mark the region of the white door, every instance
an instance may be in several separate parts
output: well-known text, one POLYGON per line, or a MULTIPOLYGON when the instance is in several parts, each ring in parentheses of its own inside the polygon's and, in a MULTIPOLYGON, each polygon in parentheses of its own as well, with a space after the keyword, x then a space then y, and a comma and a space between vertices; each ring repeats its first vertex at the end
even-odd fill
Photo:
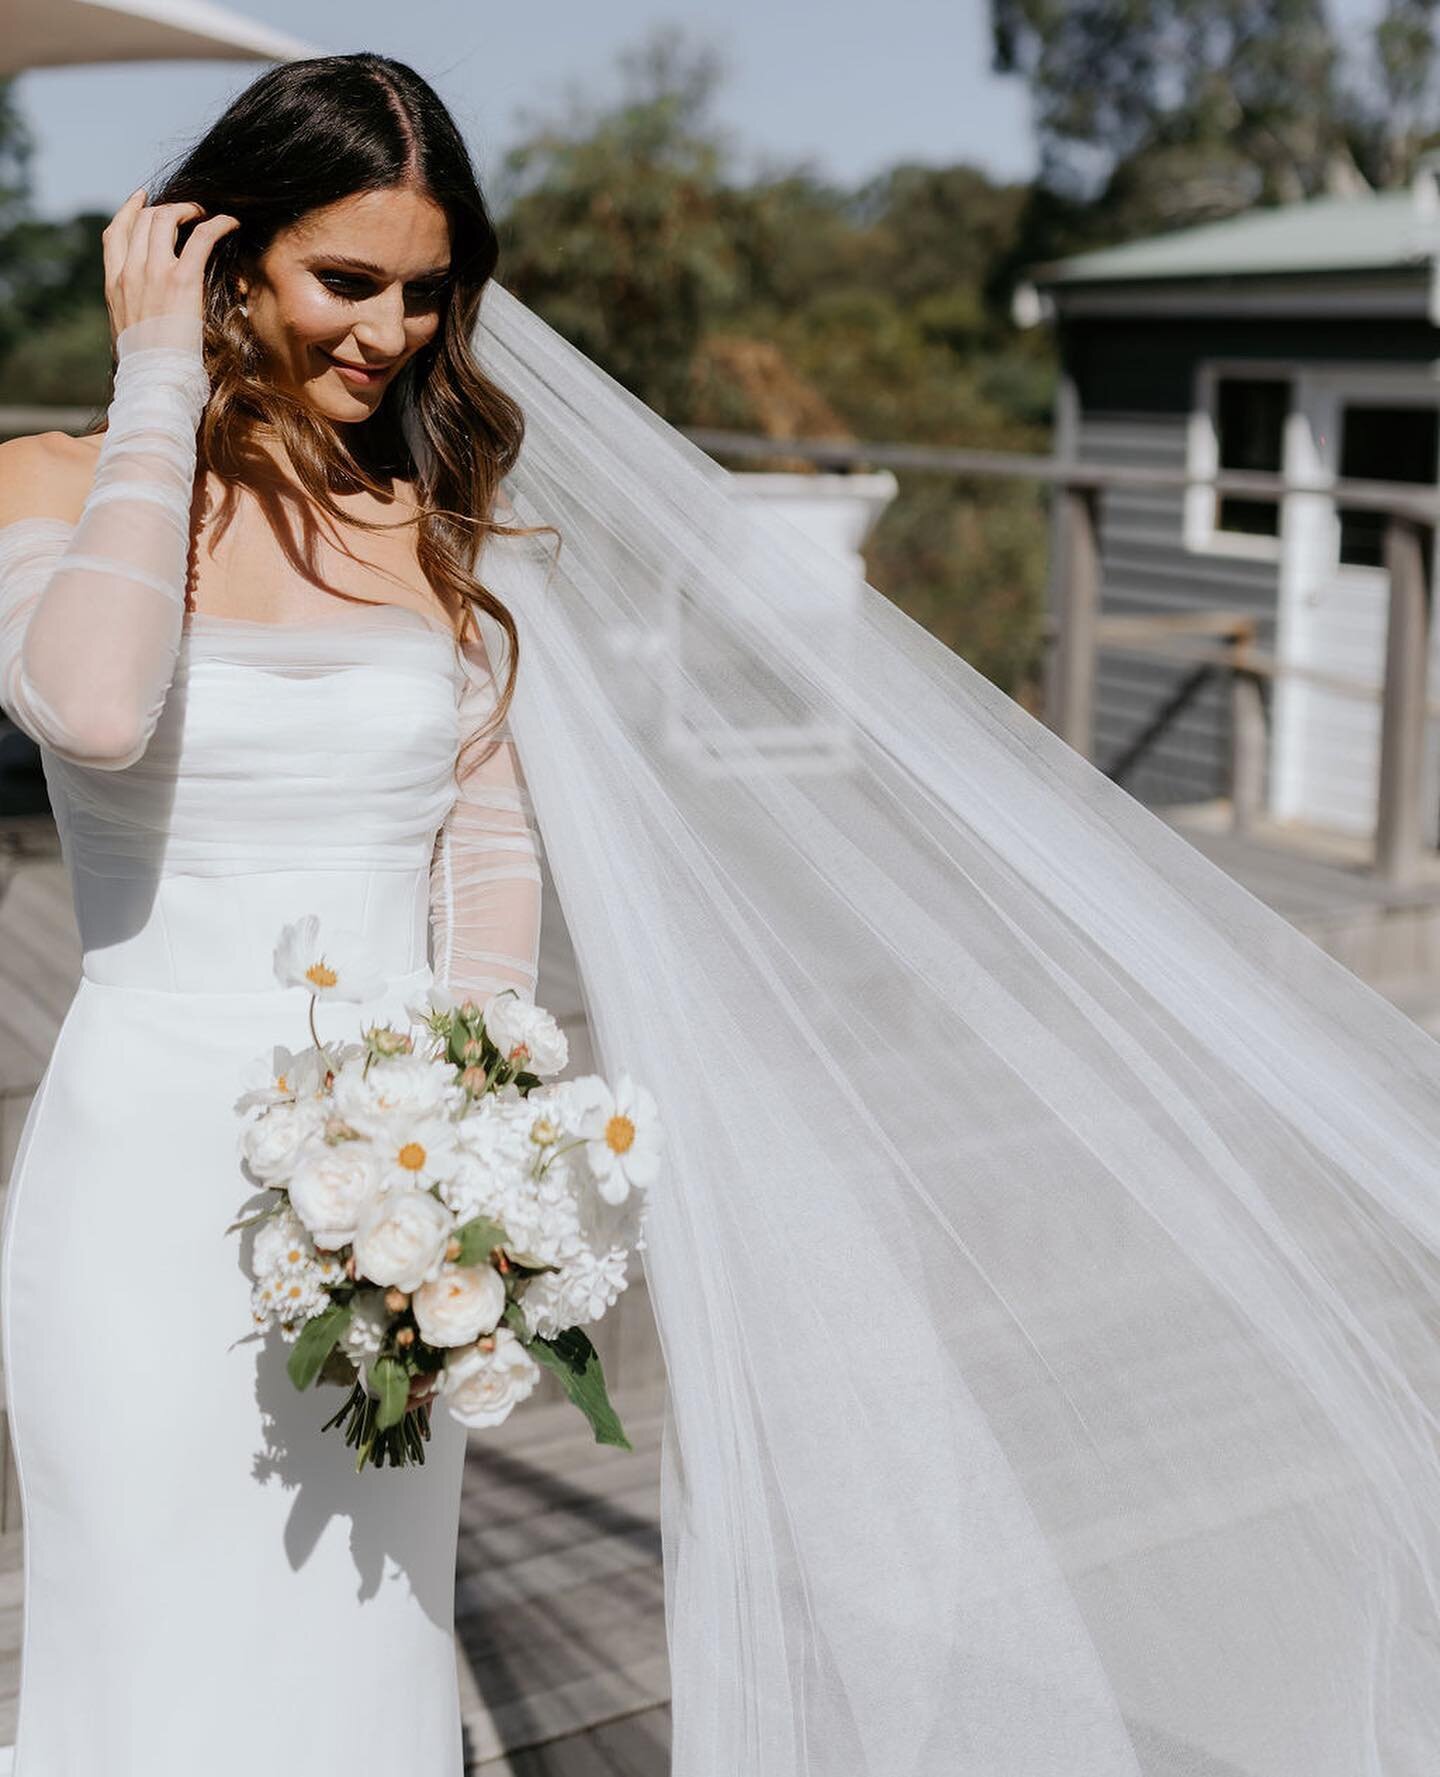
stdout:
MULTIPOLYGON (((1297 381, 1295 422, 1287 442, 1287 472, 1323 490, 1287 496, 1283 518, 1277 650, 1281 663, 1360 682, 1377 694, 1364 699, 1281 675, 1276 687, 1273 711, 1271 801, 1273 814, 1360 836, 1372 835, 1376 824, 1381 712, 1389 581, 1383 567, 1383 516, 1340 507, 1326 488, 1337 479, 1404 481, 1435 487, 1440 476, 1440 391, 1413 368, 1304 372, 1297 381)), ((1424 833, 1433 843, 1437 825, 1437 740, 1433 723, 1427 734, 1424 833)), ((1440 626, 1432 630, 1431 683, 1439 682, 1440 626)))

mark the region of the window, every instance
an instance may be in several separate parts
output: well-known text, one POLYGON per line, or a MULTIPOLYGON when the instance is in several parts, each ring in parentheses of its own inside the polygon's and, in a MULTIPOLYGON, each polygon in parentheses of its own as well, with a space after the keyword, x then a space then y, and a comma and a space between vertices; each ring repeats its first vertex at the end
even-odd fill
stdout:
MULTIPOLYGON (((1440 417, 1433 406, 1346 404, 1341 413, 1339 474, 1342 479, 1416 483, 1435 486, 1440 455, 1440 417)), ((1339 508, 1339 559, 1342 565, 1383 567, 1386 518, 1384 513, 1343 508, 1339 508)))
MULTIPOLYGON (((1280 473, 1283 465, 1284 433, 1291 400, 1291 385, 1287 379, 1227 377, 1216 379, 1215 421, 1219 470, 1280 473)), ((1279 538, 1279 500, 1224 495, 1218 501, 1214 528, 1220 533, 1279 538)))

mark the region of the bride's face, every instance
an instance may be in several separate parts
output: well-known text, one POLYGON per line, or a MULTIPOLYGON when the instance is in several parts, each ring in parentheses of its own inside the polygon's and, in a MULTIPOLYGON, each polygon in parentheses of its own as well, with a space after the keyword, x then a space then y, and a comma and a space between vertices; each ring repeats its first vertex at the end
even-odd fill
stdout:
POLYGON ((259 261, 254 277, 238 279, 248 310, 248 322, 266 349, 269 371, 275 381, 334 422, 358 422, 370 417, 404 363, 433 338, 441 322, 450 256, 449 226, 444 212, 425 195, 402 187, 361 193, 313 211, 277 235, 259 261))

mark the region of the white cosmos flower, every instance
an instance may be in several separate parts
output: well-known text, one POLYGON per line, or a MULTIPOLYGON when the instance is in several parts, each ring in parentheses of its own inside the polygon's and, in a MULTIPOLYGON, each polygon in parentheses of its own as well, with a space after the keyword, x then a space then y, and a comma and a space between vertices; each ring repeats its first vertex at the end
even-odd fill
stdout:
POLYGON ((464 1346, 495 1329, 506 1307, 505 1281, 489 1263, 466 1266, 447 1265, 437 1279, 425 1283, 415 1292, 411 1304, 422 1340, 437 1348, 464 1346))
POLYGON ((521 998, 514 989, 505 989, 489 997, 484 1010, 484 1023, 487 1034, 507 1060, 522 1070, 540 1075, 557 1073, 567 1064, 569 1043, 550 1012, 521 998))
POLYGON ((283 1045, 275 1045, 270 1055, 254 1058, 243 1075, 243 1084, 248 1088, 235 1102, 235 1111, 242 1112, 260 1105, 270 1105, 316 1095, 323 1089, 326 1069, 330 1064, 330 1056, 311 1045, 300 1051, 293 1051, 283 1045))
POLYGON ((424 999, 406 1003, 405 1011, 414 1022, 425 1024, 435 1015, 455 1011, 461 1002, 449 988, 438 982, 432 982, 426 986, 424 999))
POLYGON ((378 995, 385 987, 385 977, 376 964, 362 934, 340 929, 321 943, 318 915, 310 914, 282 928, 274 952, 274 971, 283 986, 298 986, 323 999, 363 1001, 378 995))
POLYGON ((540 1369, 510 1328, 501 1326, 490 1336, 494 1347, 487 1352, 476 1343, 448 1353, 439 1390, 451 1414, 467 1427, 478 1428, 498 1425, 531 1393, 539 1380, 540 1369))
POLYGON ((240 1136, 241 1151, 253 1175, 265 1183, 281 1183, 288 1177, 304 1153, 321 1138, 326 1114, 319 1100, 310 1098, 275 1102, 245 1125, 240 1136))
POLYGON ((614 1093, 599 1075, 588 1075, 560 1084, 551 1103, 568 1128, 585 1139, 584 1153, 600 1196, 612 1206, 624 1202, 632 1188, 646 1188, 657 1177, 664 1136, 654 1097, 627 1074, 620 1075, 614 1093))
POLYGON ((458 1087, 449 1066, 414 1052, 371 1060, 367 1067, 363 1053, 348 1058, 337 1073, 332 1090, 336 1110, 352 1126, 374 1136, 408 1122, 448 1112, 464 1099, 463 1089, 458 1087))
POLYGON ((348 1140, 311 1149, 300 1161, 290 1177, 287 1187, 290 1203, 318 1247, 333 1251, 353 1240, 360 1213, 380 1190, 380 1164, 374 1149, 364 1140, 348 1140))
POLYGON ((361 1214, 352 1248, 358 1271, 376 1284, 412 1291, 439 1275, 455 1221, 449 1209, 426 1190, 402 1189, 383 1192, 361 1214))
POLYGON ((371 1137, 378 1164, 382 1189, 417 1188, 426 1190, 448 1178, 457 1165, 455 1125, 443 1117, 430 1117, 412 1123, 393 1122, 388 1129, 371 1137))

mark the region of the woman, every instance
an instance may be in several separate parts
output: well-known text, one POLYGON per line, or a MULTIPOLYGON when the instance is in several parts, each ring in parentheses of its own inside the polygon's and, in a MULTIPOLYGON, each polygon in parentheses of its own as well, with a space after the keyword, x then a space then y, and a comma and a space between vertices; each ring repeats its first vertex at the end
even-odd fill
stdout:
MULTIPOLYGON (((449 289, 435 347, 399 315, 401 283, 439 273, 443 247, 416 192, 446 213, 451 279, 467 276, 472 192, 428 88, 394 62, 342 56, 268 73, 222 118, 213 180, 177 176, 157 196, 204 205, 210 461, 262 400, 298 388, 322 430, 316 465, 287 447, 277 490, 265 446, 227 459, 261 558, 200 593, 172 666, 165 625, 130 614, 92 648, 120 580, 71 616, 42 685, 42 612, 105 574, 28 500, 1 580, 35 693, 19 710, 41 737, 74 868, 88 971, 25 1135, 2 1284, 31 1573, 19 1774, 247 1769, 263 1756, 337 1775, 362 1756, 427 1775, 457 1768, 445 1616, 459 1452, 441 1442, 424 1469, 352 1485, 264 1354, 249 1392, 226 1367, 241 1287, 214 1231, 230 1200, 230 1076, 295 1006, 258 980, 265 935, 304 904, 364 926, 388 959, 391 997, 421 980, 420 855, 443 822, 431 908, 441 977, 533 968, 535 903, 520 827, 461 843, 472 805, 536 821, 605 1072, 623 1063, 657 1091, 673 1164, 650 1204, 646 1266, 670 1380, 662 1499, 678 1777, 1422 1777, 1440 1751, 1440 1103, 1435 1044, 820 549, 744 507, 724 474, 490 281, 449 289), (272 512, 325 513, 320 474, 398 462, 396 487, 482 538, 475 587, 454 580, 427 518, 398 588, 416 612, 333 606, 268 539, 272 512), (491 776, 446 807, 440 759, 456 741, 429 598, 454 615, 472 605, 485 662, 499 661, 514 619, 519 666, 491 776), (303 259, 328 206, 374 191, 397 229, 354 290, 354 324, 293 300, 336 268, 303 259), (164 1388, 189 1417, 131 1432, 145 1371, 96 1363, 92 1325, 129 1333, 162 1303, 164 1388), (248 342, 230 307, 243 299, 268 351, 264 378, 235 384, 248 342), (341 371, 344 359, 395 371, 372 416, 341 371), (502 471, 517 524, 486 531, 487 495, 502 471), (86 1326, 52 1313, 58 1251, 86 1326), (492 906, 489 845, 522 871, 492 906), (270 1418, 279 1454, 257 1474, 246 1458, 270 1418), (273 233, 252 217, 283 192, 293 212, 273 233), (66 720, 101 757, 64 758, 66 720)), ((175 342, 143 383, 154 473, 184 481, 180 438, 205 394, 175 342)), ((109 551, 150 543, 157 600, 180 581, 181 525, 152 497, 109 551)), ((376 556, 329 576, 348 597, 376 556)))
POLYGON ((313 910, 325 930, 358 929, 391 979, 384 999, 345 1011, 400 1015, 435 972, 459 993, 535 987, 539 866, 511 744, 469 745, 505 709, 463 620, 474 605, 507 615, 463 567, 520 441, 519 414, 471 365, 465 337, 497 252, 494 232, 455 129, 429 89, 405 69, 362 57, 262 81, 235 102, 149 205, 137 190, 105 229, 105 283, 119 366, 106 428, 75 440, 53 433, 0 446, 5 708, 40 743, 75 892, 86 962, 13 1170, 3 1280, 5 1359, 29 1566, 17 1767, 21 1773, 303 1770, 461 1770, 460 1722, 451 1631, 463 1430, 437 1411, 427 1464, 403 1477, 363 1475, 285 1376, 283 1346, 249 1339, 240 1244, 224 1232, 250 1192, 236 1166, 234 1102, 248 1061, 304 1031, 306 994, 277 988, 271 958, 280 925, 313 910), (401 383, 416 389, 442 470, 420 487, 393 424, 401 383), (282 190, 270 158, 278 122, 295 154, 282 190))

